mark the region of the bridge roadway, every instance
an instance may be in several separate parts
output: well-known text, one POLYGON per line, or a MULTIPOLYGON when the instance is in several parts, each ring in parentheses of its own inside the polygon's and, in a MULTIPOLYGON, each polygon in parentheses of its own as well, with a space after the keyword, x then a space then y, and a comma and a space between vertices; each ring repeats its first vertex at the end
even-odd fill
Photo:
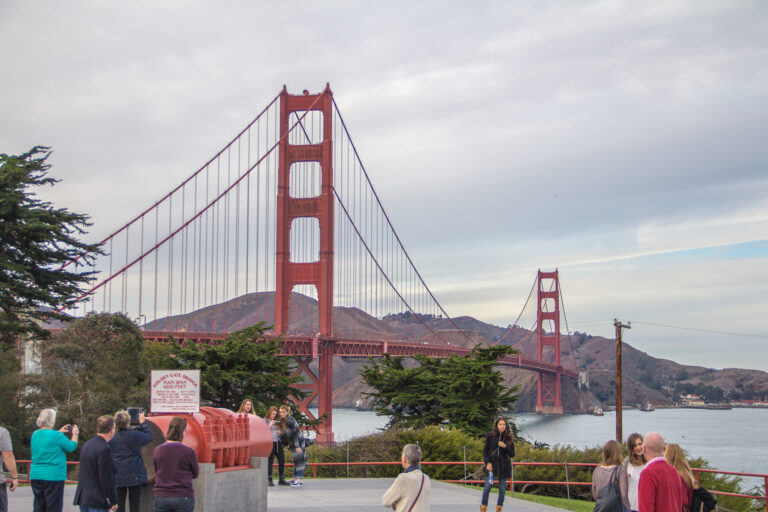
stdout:
MULTIPOLYGON (((268 488, 268 512, 383 512, 387 510, 381 504, 381 497, 394 479, 319 479, 305 478, 303 487, 299 489, 288 487, 279 487, 268 488)), ((440 482, 432 482, 431 512, 464 512, 478 510, 481 496, 480 488, 468 488, 457 485, 440 482)), ((31 486, 22 486, 13 492, 8 492, 9 511, 14 512, 30 511, 34 508, 31 486)), ((512 498, 507 494, 503 510, 519 512, 559 512, 563 509, 557 508, 512 498)), ((78 508, 72 505, 76 485, 66 485, 63 512, 79 512, 78 508)), ((492 494, 489 503, 489 510, 495 510, 496 495, 492 494)), ((227 496, 227 500, 235 500, 236 496, 227 496)))
MULTIPOLYGON (((471 349, 450 346, 410 343, 388 340, 357 340, 336 338, 332 339, 288 336, 283 336, 283 356, 301 356, 317 358, 322 348, 322 342, 332 342, 335 357, 380 357, 387 353, 393 356, 412 356, 418 354, 442 358, 455 354, 461 356, 470 353, 471 349)), ((500 365, 515 367, 544 373, 561 374, 575 379, 578 375, 576 371, 528 357, 519 353, 506 356, 499 360, 500 365)), ((200 343, 214 343, 225 338, 226 334, 205 332, 144 331, 145 340, 164 341, 170 336, 200 343)))

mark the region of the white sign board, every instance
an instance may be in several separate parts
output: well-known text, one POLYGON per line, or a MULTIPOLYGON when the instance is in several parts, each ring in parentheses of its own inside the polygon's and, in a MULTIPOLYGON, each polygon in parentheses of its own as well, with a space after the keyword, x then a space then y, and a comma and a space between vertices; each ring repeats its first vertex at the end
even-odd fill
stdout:
POLYGON ((201 374, 200 370, 152 370, 150 382, 151 387, 150 398, 150 413, 186 413, 199 412, 200 406, 200 386, 201 374))

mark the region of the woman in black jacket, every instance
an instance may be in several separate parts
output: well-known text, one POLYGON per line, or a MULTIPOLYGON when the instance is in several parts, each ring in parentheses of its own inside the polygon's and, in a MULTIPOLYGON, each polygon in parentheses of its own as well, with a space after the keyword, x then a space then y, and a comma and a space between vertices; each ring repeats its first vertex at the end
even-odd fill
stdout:
POLYGON ((139 414, 139 425, 134 429, 130 429, 130 414, 126 411, 119 411, 115 416, 115 434, 108 444, 111 449, 114 466, 116 470, 115 481, 118 493, 118 512, 126 512, 125 501, 127 495, 131 512, 140 512, 141 489, 148 479, 142 456, 142 447, 152 441, 152 435, 146 423, 144 413, 139 414))
POLYGON ((506 488, 506 480, 512 477, 512 464, 510 459, 515 453, 512 435, 507 422, 504 418, 497 418, 494 423, 493 431, 486 436, 483 452, 483 457, 485 465, 484 470, 486 476, 480 508, 481 512, 486 512, 490 492, 494 478, 498 478, 498 487, 499 491, 497 501, 496 512, 501 512, 503 506, 506 488))

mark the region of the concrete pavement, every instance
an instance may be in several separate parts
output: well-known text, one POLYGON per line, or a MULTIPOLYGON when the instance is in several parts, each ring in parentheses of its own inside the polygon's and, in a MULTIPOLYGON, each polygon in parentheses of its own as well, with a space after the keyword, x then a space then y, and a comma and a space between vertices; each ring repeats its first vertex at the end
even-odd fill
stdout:
MULTIPOLYGON (((319 479, 305 478, 303 487, 297 488, 278 486, 268 488, 268 512, 387 512, 381 504, 381 497, 391 484, 394 479, 319 479)), ((441 482, 432 482, 431 511, 436 512, 473 512, 479 509, 481 490, 477 488, 468 488, 441 482)), ((9 502, 9 512, 31 512, 34 507, 31 486, 21 486, 14 492, 8 492, 9 502)), ((507 495, 504 509, 516 512, 558 512, 562 510, 556 508, 511 498, 507 495)), ((67 485, 65 489, 64 512, 80 512, 71 505, 75 489, 75 485, 67 485)), ((227 502, 235 501, 236 496, 226 496, 221 502, 220 512, 228 510, 227 502)), ((491 494, 489 510, 495 510, 496 496, 491 494)))

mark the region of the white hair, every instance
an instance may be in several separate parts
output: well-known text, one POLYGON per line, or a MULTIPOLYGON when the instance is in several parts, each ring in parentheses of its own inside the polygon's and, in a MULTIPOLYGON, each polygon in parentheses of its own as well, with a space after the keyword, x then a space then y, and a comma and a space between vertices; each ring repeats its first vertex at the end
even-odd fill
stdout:
POLYGON ((57 413, 55 409, 43 409, 39 414, 36 421, 37 426, 41 428, 46 427, 53 427, 55 423, 57 413))
POLYGON ((412 466, 420 463, 422 456, 422 451, 420 447, 415 444, 407 444, 403 449, 403 455, 408 463, 408 464, 412 466))

